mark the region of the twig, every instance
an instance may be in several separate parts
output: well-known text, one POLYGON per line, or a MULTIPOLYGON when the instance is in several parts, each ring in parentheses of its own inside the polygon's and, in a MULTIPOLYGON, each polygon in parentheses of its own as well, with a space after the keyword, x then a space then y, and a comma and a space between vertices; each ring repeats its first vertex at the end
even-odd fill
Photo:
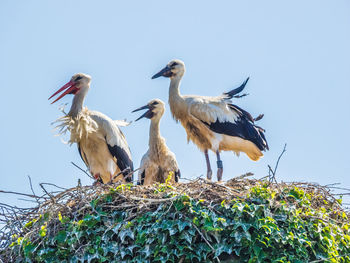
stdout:
POLYGON ((277 181, 275 177, 275 174, 270 165, 268 165, 269 171, 269 183, 268 187, 273 181, 277 184, 277 181))
POLYGON ((132 173, 134 173, 142 168, 138 168, 132 171, 128 171, 130 170, 130 168, 126 168, 122 171, 121 171, 114 176, 113 175, 113 179, 111 180, 113 180, 119 176, 120 175, 126 172, 128 172, 128 173, 125 177, 124 175, 124 179, 128 178, 134 174, 132 173))
POLYGON ((183 255, 180 259, 178 263, 182 263, 185 259, 185 255, 183 255))
MULTIPOLYGON (((207 244, 211 249, 215 256, 215 250, 210 243, 204 236, 202 233, 194 223, 192 221, 192 225, 200 235, 202 238, 207 244)), ((214 257, 216 258, 218 262, 221 262, 218 257, 214 257)))
POLYGON ((287 144, 285 143, 282 153, 280 154, 277 160, 275 167, 275 168, 273 171, 270 165, 268 165, 269 171, 269 182, 268 186, 270 186, 273 181, 277 184, 276 176, 276 172, 279 164, 279 162, 282 156, 286 151, 286 148, 287 144))
POLYGON ((11 194, 21 195, 33 198, 42 198, 40 197, 35 195, 22 193, 17 192, 9 191, 0 190, 0 193, 11 194))
POLYGON ((38 184, 40 185, 40 186, 43 190, 51 199, 53 203, 56 203, 55 198, 44 188, 43 183, 38 184))
POLYGON ((244 174, 239 176, 233 177, 231 180, 230 178, 230 182, 232 180, 239 180, 243 179, 247 177, 253 176, 255 174, 251 172, 248 172, 244 174))
POLYGON ((231 195, 239 195, 237 196, 241 197, 240 193, 241 192, 233 188, 230 188, 224 185, 209 181, 205 179, 201 179, 204 183, 215 186, 219 188, 223 188, 227 190, 231 195), (233 191, 237 193, 238 194, 232 194, 231 190, 232 191, 233 191))
POLYGON ((273 173, 275 176, 279 163, 279 162, 282 156, 286 151, 286 148, 287 144, 285 143, 284 147, 282 152, 278 158, 277 162, 275 166, 275 168, 273 173))
POLYGON ((53 186, 62 190, 67 190, 67 188, 62 187, 55 185, 57 184, 49 183, 40 183, 43 185, 48 185, 53 186))
POLYGON ((12 209, 25 210, 29 210, 33 208, 22 208, 14 206, 8 205, 10 204, 0 203, 0 206, 4 206, 12 209))
POLYGON ((183 177, 179 178, 182 180, 186 180, 191 182, 195 182, 203 178, 205 176, 203 174, 199 176, 195 179, 192 179, 183 177))
MULTIPOLYGON (((145 198, 130 196, 127 197, 133 200, 140 201, 145 201, 153 203, 158 203, 171 201, 176 199, 180 197, 177 194, 176 196, 169 198, 157 199, 145 198)), ((127 199, 124 195, 123 197, 127 199)))
MULTIPOLYGON (((28 177, 30 185, 31 190, 34 196, 36 196, 36 195, 33 188, 31 178, 28 174, 28 177)), ((40 204, 39 199, 40 198, 34 197, 35 198, 37 203, 40 204)))
POLYGON ((30 200, 22 198, 18 198, 18 200, 29 202, 38 203, 40 204, 41 203, 36 200, 30 200))
POLYGON ((83 172, 89 177, 94 180, 96 179, 88 173, 83 169, 73 162, 70 163, 75 166, 77 168, 83 172))

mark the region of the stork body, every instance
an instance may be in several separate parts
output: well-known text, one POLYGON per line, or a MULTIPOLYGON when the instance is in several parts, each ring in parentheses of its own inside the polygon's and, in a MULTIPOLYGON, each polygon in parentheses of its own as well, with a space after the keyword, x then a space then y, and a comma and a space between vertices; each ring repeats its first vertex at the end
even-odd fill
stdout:
POLYGON ((263 155, 262 151, 269 149, 264 134, 264 130, 254 124, 254 120, 248 112, 231 103, 233 96, 242 91, 247 83, 248 79, 239 87, 231 91, 216 97, 211 97, 191 95, 181 95, 179 89, 180 83, 185 71, 185 66, 183 62, 179 60, 173 60, 163 69, 151 78, 156 78, 162 76, 170 78, 169 97, 169 104, 174 119, 181 122, 186 131, 188 140, 191 141, 198 146, 200 150, 204 152, 207 165, 207 178, 211 179, 212 172, 209 160, 208 150, 215 152, 217 156, 217 167, 218 165, 217 177, 219 181, 222 179, 223 167, 220 155, 220 151, 234 151, 237 155, 241 152, 246 153, 251 160, 258 161, 263 155))
POLYGON ((156 182, 164 183, 168 177, 171 172, 173 174, 171 180, 177 182, 180 176, 180 170, 179 170, 175 155, 174 153, 170 151, 165 142, 165 139, 161 136, 159 127, 160 121, 165 109, 164 104, 161 100, 157 99, 150 101, 147 105, 142 107, 135 110, 136 111, 144 109, 148 109, 148 111, 136 120, 142 119, 140 118, 145 117, 151 119, 151 122, 149 134, 149 149, 144 155, 141 161, 139 173, 139 183, 143 185, 148 185, 152 184, 156 182))
POLYGON ((83 106, 84 99, 90 86, 91 77, 85 74, 79 73, 73 76, 70 82, 69 82, 49 98, 51 98, 63 90, 67 89, 55 102, 67 94, 75 94, 69 113, 58 120, 62 133, 70 131, 70 143, 77 143, 80 156, 96 180, 101 180, 105 183, 118 181, 119 180, 132 181, 132 176, 124 177, 130 173, 133 169, 133 165, 130 150, 123 134, 117 124, 122 122, 118 122, 99 112, 89 110, 83 106))

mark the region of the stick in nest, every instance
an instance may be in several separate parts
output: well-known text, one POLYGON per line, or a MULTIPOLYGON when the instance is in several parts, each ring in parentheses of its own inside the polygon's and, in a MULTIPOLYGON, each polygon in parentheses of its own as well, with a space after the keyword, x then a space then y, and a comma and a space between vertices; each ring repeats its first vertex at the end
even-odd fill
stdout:
POLYGON ((90 178, 95 180, 93 176, 92 176, 86 171, 73 162, 70 163, 80 170, 90 178))
POLYGON ((269 175, 268 173, 269 179, 269 185, 268 185, 269 187, 271 183, 274 182, 277 184, 276 176, 276 172, 279 164, 279 162, 282 156, 286 151, 286 148, 287 144, 285 143, 282 153, 279 156, 275 166, 275 168, 273 171, 270 165, 268 165, 269 171, 269 175))

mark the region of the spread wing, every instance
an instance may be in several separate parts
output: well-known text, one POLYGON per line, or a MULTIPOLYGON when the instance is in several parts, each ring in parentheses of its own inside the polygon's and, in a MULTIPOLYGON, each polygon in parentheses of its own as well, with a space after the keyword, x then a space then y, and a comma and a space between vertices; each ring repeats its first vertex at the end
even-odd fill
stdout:
MULTIPOLYGON (((116 122, 111 119, 107 116, 99 112, 92 111, 90 117, 99 125, 99 130, 105 141, 112 156, 115 158, 117 165, 121 171, 125 170, 124 175, 125 176, 133 170, 133 164, 129 147, 126 140, 124 135, 120 129, 116 124, 116 122)), ((127 182, 132 181, 132 176, 128 178, 125 178, 127 182)))

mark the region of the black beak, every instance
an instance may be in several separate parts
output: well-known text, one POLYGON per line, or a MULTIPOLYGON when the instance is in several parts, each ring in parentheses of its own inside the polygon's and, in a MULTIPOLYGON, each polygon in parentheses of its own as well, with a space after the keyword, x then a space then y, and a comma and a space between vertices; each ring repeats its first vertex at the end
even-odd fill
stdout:
POLYGON ((149 105, 144 105, 146 106, 143 106, 132 111, 133 112, 139 111, 144 109, 148 109, 148 111, 147 111, 137 119, 134 121, 137 121, 144 117, 149 118, 147 119, 151 119, 152 118, 154 114, 151 109, 149 105))
POLYGON ((167 77, 171 77, 173 74, 170 67, 167 66, 164 68, 156 74, 153 77, 152 75, 152 79, 154 79, 162 76, 167 77))

